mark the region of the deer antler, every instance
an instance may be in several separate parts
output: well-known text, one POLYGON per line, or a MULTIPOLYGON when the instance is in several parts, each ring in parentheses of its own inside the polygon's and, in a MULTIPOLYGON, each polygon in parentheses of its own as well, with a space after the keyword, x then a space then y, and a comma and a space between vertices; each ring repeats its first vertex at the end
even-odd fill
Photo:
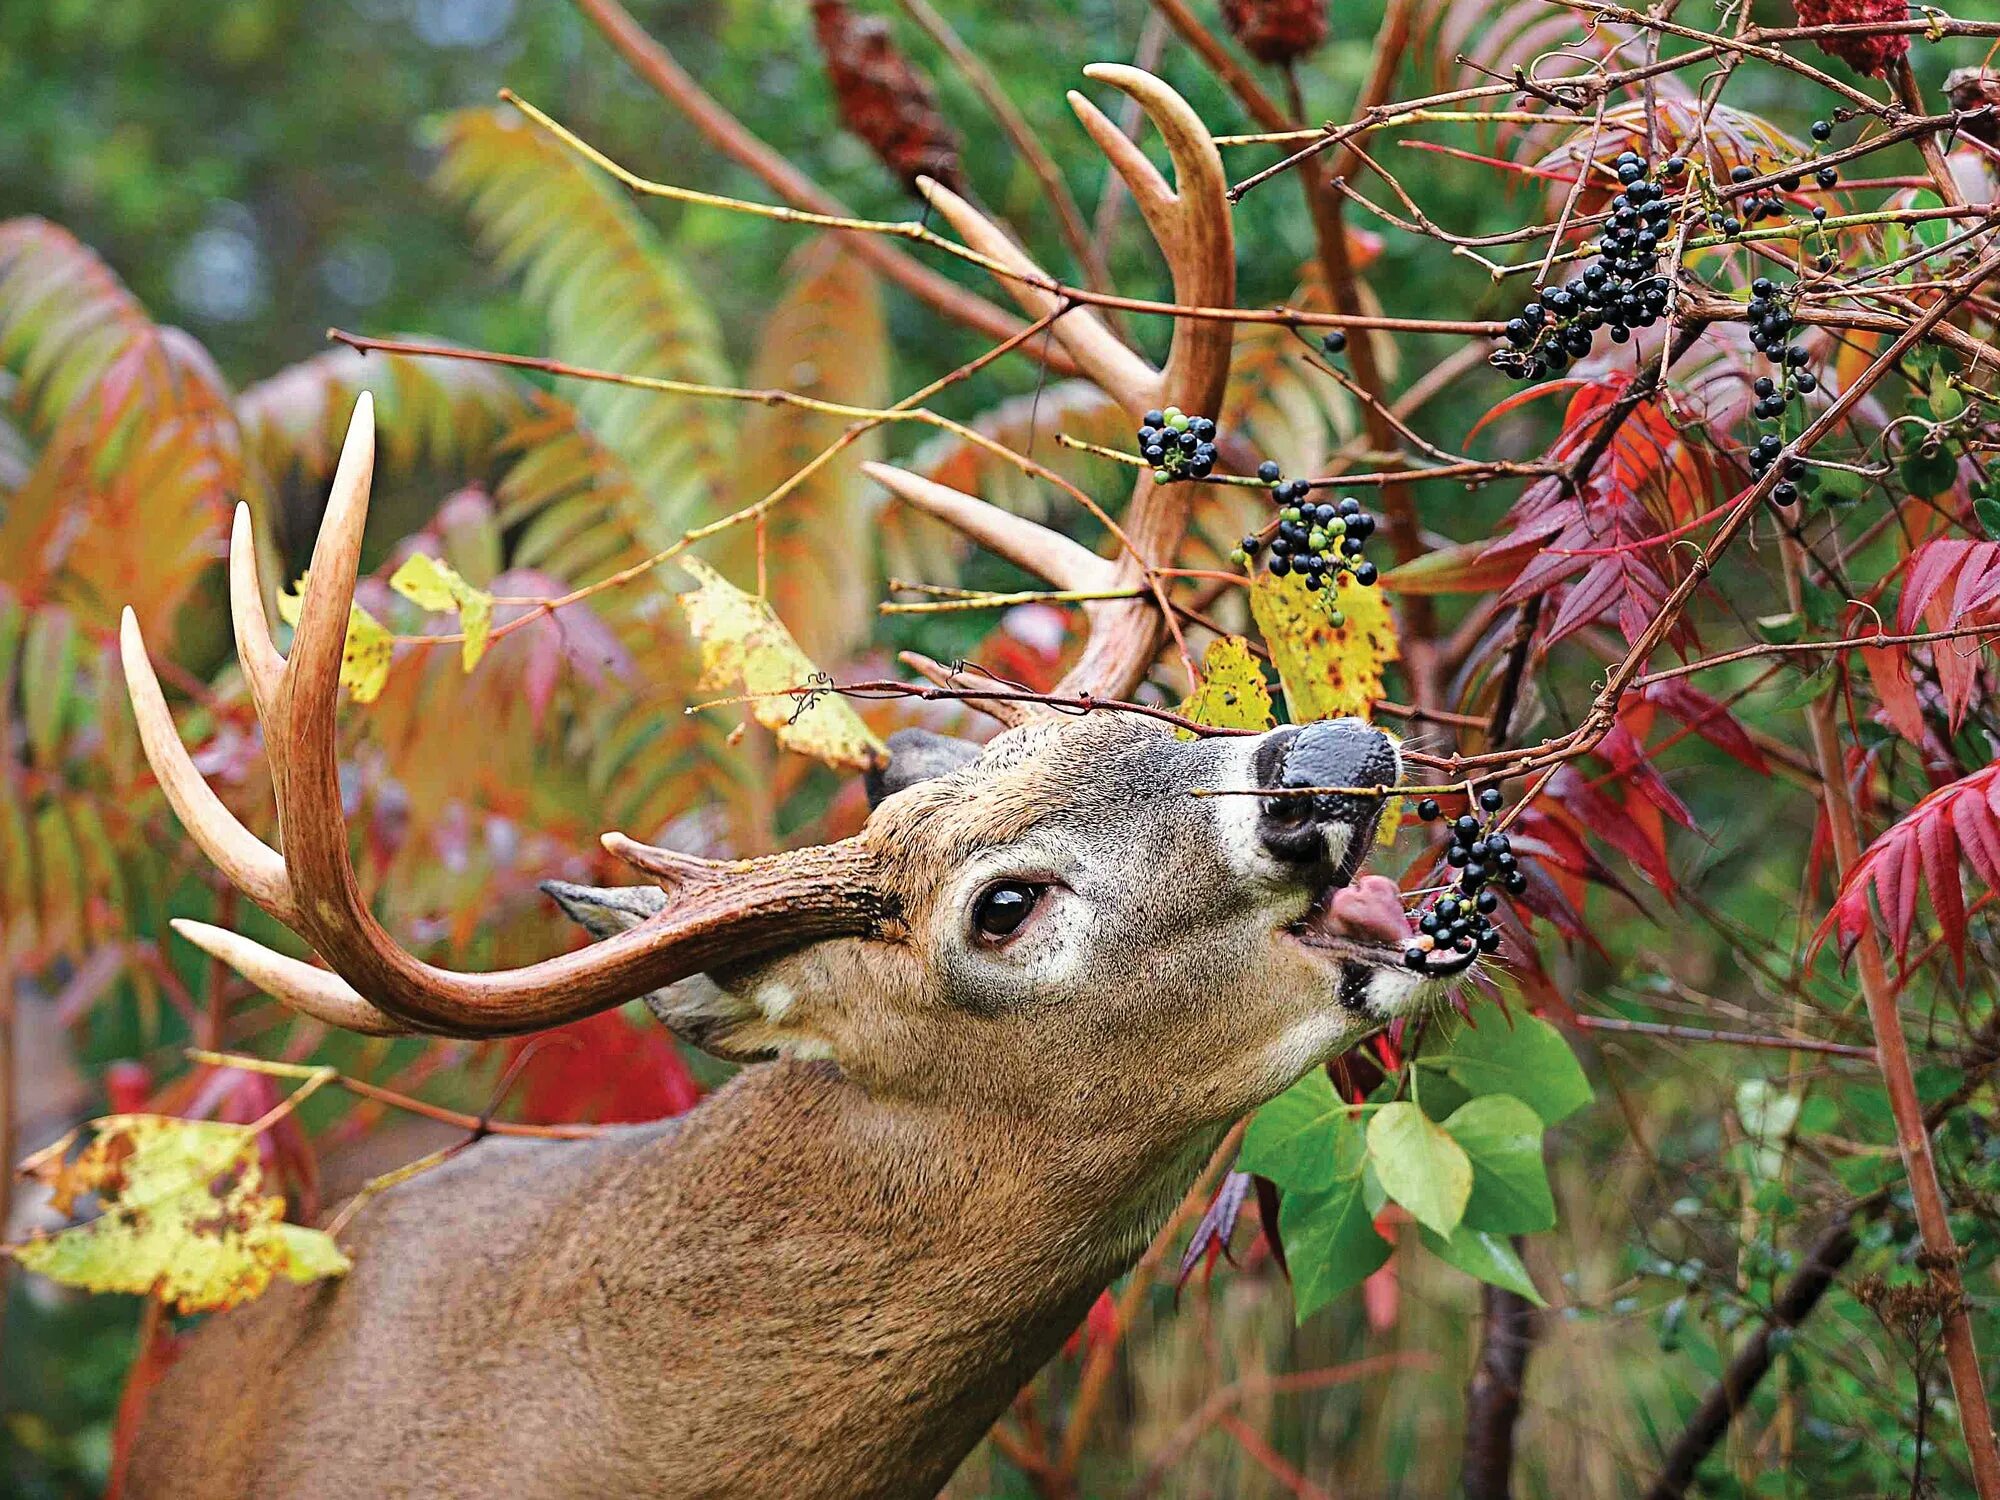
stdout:
MULTIPOLYGON (((1190 306, 1231 307, 1235 294, 1233 233, 1222 165, 1207 129, 1181 96, 1159 78, 1127 65, 1097 64, 1084 69, 1087 77, 1121 88, 1144 108, 1166 144, 1177 181, 1171 186, 1141 151, 1092 103, 1074 91, 1068 97, 1082 124, 1127 184, 1169 264, 1177 302, 1190 306)), ((1173 558, 1187 529, 1188 487, 1156 485, 1143 473, 1121 525, 1132 547, 1114 562, 1094 556, 1061 534, 955 490, 886 465, 870 464, 865 470, 893 493, 1062 589, 1098 591, 1144 587, 1148 565, 1173 558)), ((1228 371, 1234 325, 1215 318, 1183 318, 1177 321, 1165 369, 1157 372, 1084 307, 1066 311, 1052 328, 1082 369, 1136 421, 1147 410, 1174 404, 1192 413, 1213 414, 1220 405, 1228 371)), ((1091 633, 1083 654, 1061 685, 1064 693, 1121 698, 1137 687, 1158 651, 1166 623, 1152 599, 1144 596, 1086 604, 1091 633)), ((972 248, 1025 274, 1050 280, 1001 229, 948 189, 926 179, 919 184, 929 200, 972 248)), ((1029 314, 1044 317, 1062 305, 1058 295, 1026 282, 1001 278, 1029 314)))
POLYGON ((366 514, 375 445, 371 397, 361 394, 333 481, 289 660, 272 643, 261 599, 247 510, 239 507, 231 544, 231 604, 239 653, 270 755, 283 855, 244 828, 206 785, 180 741, 131 610, 122 616, 120 653, 145 752, 177 814, 199 846, 248 897, 304 937, 332 967, 329 973, 207 924, 175 922, 181 934, 294 1008, 333 1025, 376 1034, 413 1030, 472 1037, 528 1032, 603 1010, 710 968, 726 967, 824 938, 876 934, 892 914, 876 880, 875 856, 853 840, 749 861, 710 862, 606 834, 607 849, 661 879, 673 897, 659 914, 603 942, 520 969, 462 974, 425 964, 397 945, 366 908, 351 866, 339 792, 335 737, 338 682, 366 514))

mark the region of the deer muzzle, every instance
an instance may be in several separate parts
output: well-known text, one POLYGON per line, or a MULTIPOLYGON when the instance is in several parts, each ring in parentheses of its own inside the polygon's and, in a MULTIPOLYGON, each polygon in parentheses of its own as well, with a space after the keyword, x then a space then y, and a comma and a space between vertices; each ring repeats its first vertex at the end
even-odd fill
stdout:
POLYGON ((1258 786, 1283 793, 1261 798, 1257 833, 1265 848, 1278 859, 1298 865, 1333 865, 1333 885, 1345 885, 1353 878, 1367 852, 1389 790, 1401 779, 1401 758, 1394 739, 1360 720, 1349 718, 1275 729, 1261 740, 1252 760, 1258 786))

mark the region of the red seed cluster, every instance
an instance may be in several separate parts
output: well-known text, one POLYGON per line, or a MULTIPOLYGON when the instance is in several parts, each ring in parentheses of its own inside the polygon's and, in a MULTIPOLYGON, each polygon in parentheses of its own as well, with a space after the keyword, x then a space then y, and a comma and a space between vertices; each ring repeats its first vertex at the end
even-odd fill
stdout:
POLYGON ((1329 30, 1324 0, 1222 0, 1222 16, 1232 36, 1258 61, 1282 65, 1314 51, 1325 39, 1329 30))
MULTIPOLYGON (((1910 20, 1908 0, 1793 0, 1798 23, 1803 26, 1849 25, 1910 20)), ((1909 50, 1908 34, 1886 33, 1873 35, 1834 35, 1816 39, 1816 44, 1829 55, 1846 62, 1859 73, 1870 76, 1885 74, 1891 64, 1903 58, 1909 50)))
POLYGON ((813 0, 815 29, 844 126, 867 143, 886 166, 913 189, 917 175, 929 176, 956 190, 962 185, 958 141, 939 111, 931 85, 897 50, 886 23, 878 17, 858 15, 842 0, 813 0))

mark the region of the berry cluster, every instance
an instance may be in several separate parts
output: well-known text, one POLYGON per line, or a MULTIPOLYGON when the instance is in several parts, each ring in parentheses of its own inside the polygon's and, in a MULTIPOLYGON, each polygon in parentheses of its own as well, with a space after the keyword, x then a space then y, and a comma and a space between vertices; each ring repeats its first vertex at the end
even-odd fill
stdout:
MULTIPOLYGON (((1799 192, 1804 183, 1808 164, 1801 163, 1780 178, 1776 185, 1753 190, 1744 200, 1738 213, 1733 214, 1719 204, 1709 209, 1708 220, 1710 227, 1732 239, 1746 227, 1765 219, 1785 219, 1788 209, 1781 195, 1799 192)), ((1831 190, 1839 180, 1838 170, 1830 165, 1823 165, 1812 171, 1812 178, 1821 190, 1831 190)), ((1817 120, 1812 123, 1811 136, 1818 147, 1830 139, 1834 127, 1827 120, 1817 120)), ((1739 185, 1753 180, 1759 174, 1750 164, 1739 164, 1731 170, 1730 181, 1739 185)), ((1818 268, 1823 271, 1831 269, 1834 263, 1823 230, 1820 235, 1821 252, 1818 257, 1818 268)), ((1816 223, 1824 222, 1828 215, 1826 207, 1814 206, 1809 213, 1816 223)))
MULTIPOLYGON (((1651 162, 1629 150, 1619 156, 1613 166, 1624 190, 1614 200, 1594 258, 1579 278, 1559 287, 1536 287, 1535 296, 1505 328, 1502 336, 1509 347, 1493 354, 1491 364, 1514 379, 1539 379, 1563 373, 1571 361, 1591 352, 1596 330, 1607 327, 1614 343, 1627 342, 1634 327, 1649 327, 1664 314, 1670 290, 1669 280, 1655 273, 1661 249, 1668 236, 1671 216, 1664 182, 1653 178, 1651 162)), ((1660 176, 1668 181, 1685 173, 1685 160, 1674 156, 1664 164, 1660 176)))
MULTIPOLYGON (((1757 399, 1752 411, 1758 420, 1769 424, 1782 418, 1791 399, 1816 391, 1819 379, 1806 367, 1809 352, 1800 344, 1787 342, 1795 321, 1788 295, 1792 288, 1780 286, 1767 277, 1759 277, 1751 283, 1751 298, 1746 309, 1753 346, 1778 368, 1777 376, 1759 376, 1751 385, 1757 399)), ((1752 475, 1759 477, 1777 460, 1784 444, 1778 432, 1765 432, 1751 447, 1747 456, 1752 475)), ((1772 489, 1772 502, 1784 508, 1796 502, 1800 491, 1786 473, 1772 489)))
MULTIPOLYGON (((1379 577, 1377 566, 1363 556, 1366 542, 1376 529, 1376 520, 1351 496, 1332 503, 1310 503, 1311 484, 1303 479, 1283 480, 1278 463, 1266 459, 1257 470, 1259 479, 1271 485, 1270 495, 1279 512, 1275 532, 1267 544, 1259 535, 1245 536, 1231 559, 1246 564, 1268 545, 1268 572, 1277 577, 1297 572, 1309 590, 1333 589, 1343 576, 1351 576, 1358 586, 1373 586, 1379 577)), ((1337 627, 1345 623, 1340 610, 1331 610, 1332 623, 1337 627)))
MULTIPOLYGON (((1412 970, 1438 976, 1462 973, 1482 954, 1497 951, 1502 935, 1491 919, 1499 904, 1499 894, 1489 887, 1497 885, 1518 896, 1528 883, 1506 833, 1484 833, 1485 820, 1468 812, 1451 823, 1452 840, 1445 855, 1447 865, 1459 871, 1454 886, 1424 910, 1417 923, 1419 935, 1404 949, 1404 963, 1412 970)), ((1500 790, 1490 787, 1479 793, 1479 806, 1489 819, 1503 804, 1500 790)), ((1418 816, 1427 823, 1443 816, 1435 798, 1425 798, 1417 805, 1418 816)))
POLYGON ((1169 406, 1164 411, 1153 410, 1146 413, 1136 435, 1141 455, 1153 467, 1155 483, 1162 484, 1178 479, 1204 480, 1212 472, 1216 458, 1215 440, 1217 429, 1214 420, 1201 416, 1188 417, 1177 407, 1169 406))

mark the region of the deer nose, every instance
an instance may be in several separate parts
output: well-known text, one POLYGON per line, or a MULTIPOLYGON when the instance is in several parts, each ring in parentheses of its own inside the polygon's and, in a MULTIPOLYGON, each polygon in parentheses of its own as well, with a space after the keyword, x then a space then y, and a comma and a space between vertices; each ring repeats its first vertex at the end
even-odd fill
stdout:
MULTIPOLYGON (((1400 759, 1391 738, 1356 719, 1339 719, 1274 730, 1260 741, 1252 761, 1258 787, 1272 788, 1392 786, 1400 777, 1400 759)), ((1342 792, 1324 792, 1310 795, 1272 796, 1262 798, 1257 832, 1264 846, 1279 859, 1296 863, 1336 862, 1349 877, 1358 864, 1381 812, 1382 798, 1342 792)))

